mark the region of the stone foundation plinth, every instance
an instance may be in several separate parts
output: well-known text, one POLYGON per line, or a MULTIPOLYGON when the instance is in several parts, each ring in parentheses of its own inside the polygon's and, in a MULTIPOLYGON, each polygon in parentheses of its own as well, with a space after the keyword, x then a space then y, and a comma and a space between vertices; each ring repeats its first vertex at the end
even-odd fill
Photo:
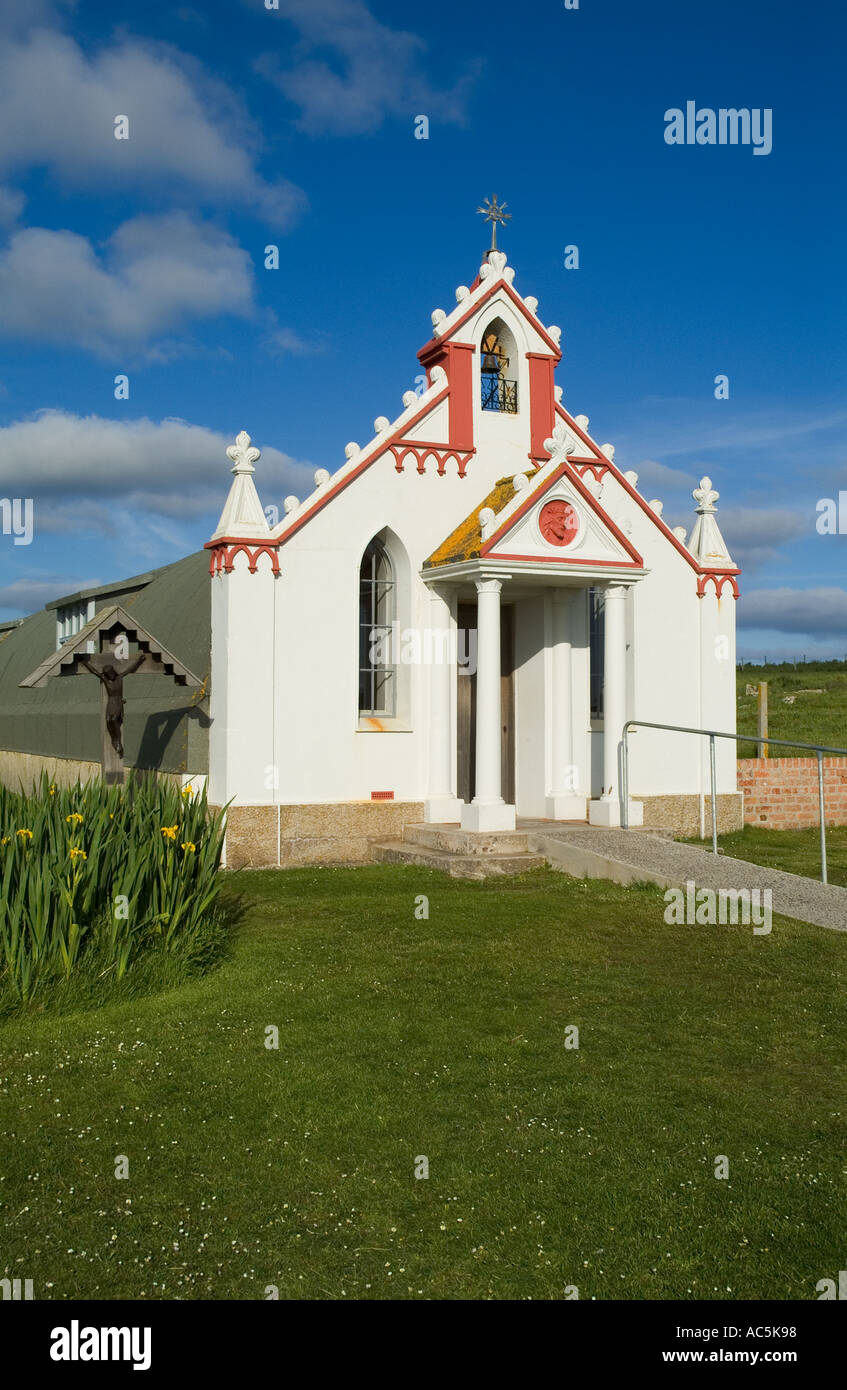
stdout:
POLYGON ((356 801, 339 803, 312 803, 296 805, 231 806, 228 813, 226 845, 226 865, 231 869, 367 863, 374 860, 373 845, 387 839, 401 839, 405 825, 423 820, 423 802, 388 802, 356 801))
MULTIPOLYGON (((641 796, 635 793, 636 799, 643 803, 643 828, 648 829, 668 829, 675 835, 685 837, 697 837, 701 834, 700 813, 700 797, 696 794, 680 794, 656 796, 641 796)), ((740 792, 717 794, 718 828, 719 834, 742 830, 744 822, 744 795, 740 792)), ((705 834, 711 837, 711 797, 707 794, 705 798, 705 834)))

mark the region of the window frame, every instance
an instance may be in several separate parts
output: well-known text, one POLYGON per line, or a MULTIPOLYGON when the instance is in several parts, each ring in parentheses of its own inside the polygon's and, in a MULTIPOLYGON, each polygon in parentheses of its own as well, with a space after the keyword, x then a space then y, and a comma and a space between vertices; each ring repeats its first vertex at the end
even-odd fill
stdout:
POLYGON ((397 709, 397 661, 373 661, 374 633, 381 634, 377 640, 390 642, 389 655, 394 656, 395 626, 397 614, 397 577, 393 561, 385 544, 376 535, 368 544, 362 556, 359 567, 358 667, 357 694, 359 719, 395 719, 397 709), (390 695, 381 708, 376 706, 377 686, 381 675, 390 695), (380 564, 385 566, 389 577, 379 578, 380 564), (364 694, 370 694, 370 703, 362 704, 364 694), (363 659, 369 653, 371 658, 366 665, 363 659), (362 618, 364 599, 367 616, 362 618), (380 613, 381 602, 388 611, 380 613), (370 574, 365 573, 369 564, 370 574))

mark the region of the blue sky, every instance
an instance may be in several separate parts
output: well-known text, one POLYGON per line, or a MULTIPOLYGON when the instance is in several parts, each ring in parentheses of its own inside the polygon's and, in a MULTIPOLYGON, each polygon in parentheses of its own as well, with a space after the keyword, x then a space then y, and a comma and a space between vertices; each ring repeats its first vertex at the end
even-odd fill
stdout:
POLYGON ((188 5, 5 0, 0 25, 0 355, 0 495, 35 499, 35 536, 28 547, 0 534, 0 618, 18 617, 62 593, 164 564, 202 545, 216 521, 230 479, 223 448, 244 427, 264 451, 257 478, 264 503, 305 492, 315 467, 338 468, 347 440, 367 441, 376 415, 397 415, 436 307, 450 309, 456 284, 472 282, 487 238, 476 205, 496 190, 514 216, 501 242, 516 270, 516 288, 539 298, 542 320, 563 326, 563 399, 643 482, 674 523, 693 524, 692 486, 707 472, 720 492, 720 522, 743 574, 738 647, 744 656, 847 655, 846 534, 818 535, 816 503, 847 488, 845 360, 843 12, 834 2, 807 7, 781 0, 717 0, 707 5, 587 0, 571 11, 559 0, 463 5, 432 0, 425 6, 358 0, 230 0, 188 5), (696 105, 772 109, 773 148, 666 144, 664 111, 696 105), (130 116, 130 140, 114 140, 114 115, 130 116), (129 375, 129 400, 114 400, 114 376, 129 375), (279 245, 280 270, 264 269, 264 247, 279 245), (414 139, 416 115, 429 116, 430 139, 414 139), (579 270, 564 268, 564 247, 579 246, 579 270), (716 375, 729 376, 729 400, 714 399, 716 375))

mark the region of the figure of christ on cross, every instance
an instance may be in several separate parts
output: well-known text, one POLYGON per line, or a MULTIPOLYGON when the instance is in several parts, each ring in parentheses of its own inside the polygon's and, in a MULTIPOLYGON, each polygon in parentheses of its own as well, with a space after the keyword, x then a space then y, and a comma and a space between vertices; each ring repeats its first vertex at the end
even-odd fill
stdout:
POLYGON ((141 652, 132 660, 121 660, 108 655, 92 660, 87 657, 81 658, 81 664, 101 682, 106 694, 105 719, 106 727, 114 749, 119 758, 123 758, 122 730, 125 702, 123 698, 123 679, 137 670, 145 660, 145 653, 141 652))
POLYGON ((54 676, 75 676, 87 672, 96 676, 100 687, 100 761, 104 783, 111 785, 123 785, 125 776, 122 731, 124 716, 123 680, 126 676, 135 673, 166 675, 179 686, 190 686, 203 690, 203 682, 160 644, 156 638, 118 605, 113 605, 94 617, 80 632, 52 652, 20 685, 25 688, 42 688, 54 676), (137 643, 137 655, 130 657, 130 643, 137 643), (89 649, 100 646, 99 652, 89 649))

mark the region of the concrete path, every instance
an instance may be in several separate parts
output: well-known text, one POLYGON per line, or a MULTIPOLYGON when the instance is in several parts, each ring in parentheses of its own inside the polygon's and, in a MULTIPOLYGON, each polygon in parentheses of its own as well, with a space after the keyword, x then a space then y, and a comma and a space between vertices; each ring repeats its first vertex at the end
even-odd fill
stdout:
POLYGON ((660 834, 642 830, 627 830, 521 819, 517 828, 527 835, 529 851, 544 855, 553 868, 578 877, 606 878, 621 883, 652 881, 663 887, 682 887, 692 879, 698 888, 725 889, 771 889, 773 912, 835 930, 847 931, 847 888, 824 885, 819 881, 703 850, 698 846, 680 843, 660 834))

